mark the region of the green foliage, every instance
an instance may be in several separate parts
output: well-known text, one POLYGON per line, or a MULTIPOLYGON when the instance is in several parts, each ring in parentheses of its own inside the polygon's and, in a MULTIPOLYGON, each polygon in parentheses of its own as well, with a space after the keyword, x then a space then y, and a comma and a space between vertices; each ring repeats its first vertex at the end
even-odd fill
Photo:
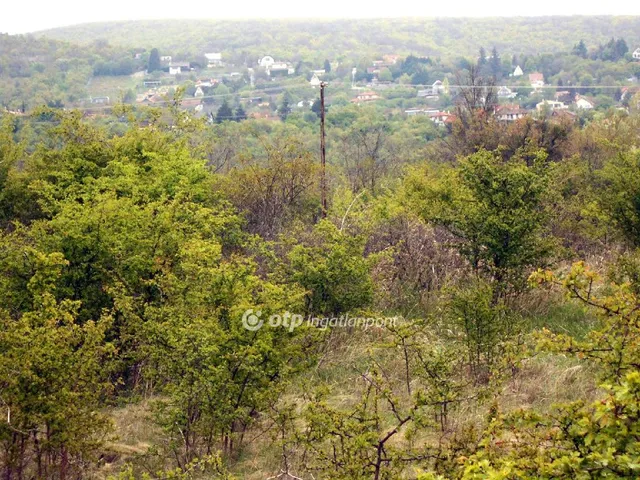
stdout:
POLYGON ((110 423, 98 406, 111 389, 110 362, 116 352, 113 344, 105 340, 106 333, 113 319, 106 316, 80 324, 76 321, 80 304, 71 300, 55 301, 54 285, 67 263, 60 253, 46 254, 30 249, 26 253, 33 266, 33 273, 27 284, 33 307, 18 317, 12 317, 7 309, 0 310, 0 383, 3 407, 6 411, 6 422, 0 423, 0 440, 3 452, 2 460, 3 470, 7 476, 27 475, 39 478, 60 478, 81 474, 81 462, 92 461, 110 429, 110 423))
POLYGON ((474 271, 485 273, 494 282, 497 296, 508 290, 522 288, 527 268, 538 266, 549 252, 549 242, 544 238, 545 224, 547 216, 543 202, 548 188, 550 166, 543 151, 522 152, 504 161, 498 152, 481 151, 461 160, 457 167, 446 167, 410 176, 406 183, 407 200, 414 210, 427 222, 444 226, 458 238, 457 248, 469 262, 474 271))
POLYGON ((234 116, 233 112, 226 99, 225 99, 222 104, 219 108, 217 112, 215 117, 216 123, 222 123, 226 121, 234 121, 234 116))
POLYGON ((521 410, 506 414, 494 413, 480 443, 479 450, 466 461, 462 478, 468 479, 485 478, 508 479, 523 478, 596 479, 613 478, 636 478, 640 469, 640 375, 637 370, 639 359, 638 298, 629 288, 629 284, 613 285, 611 294, 598 295, 598 275, 578 262, 567 276, 558 280, 549 272, 537 272, 531 280, 542 284, 553 283, 560 284, 570 297, 592 306, 602 313, 602 326, 590 333, 584 341, 578 341, 566 335, 552 335, 548 332, 542 332, 539 349, 568 353, 597 362, 605 383, 601 386, 605 393, 600 401, 588 406, 581 402, 558 406, 551 411, 543 413, 521 410))
POLYGON ((461 332, 471 373, 478 382, 488 382, 492 369, 504 358, 506 342, 518 333, 516 316, 501 302, 496 303, 494 290, 491 285, 480 282, 456 289, 451 294, 446 307, 446 312, 450 319, 450 325, 454 326, 461 332))
POLYGON ((636 152, 621 153, 605 165, 600 176, 603 183, 600 201, 603 210, 610 217, 614 224, 630 244, 636 247, 640 246, 640 153, 636 152))
POLYGON ((152 73, 161 69, 161 64, 159 52, 157 48, 153 48, 150 53, 147 66, 147 72, 152 73))
POLYGON ((373 296, 373 287, 370 271, 374 257, 366 258, 364 254, 365 243, 363 238, 350 236, 328 221, 320 221, 310 233, 298 232, 293 234, 300 237, 287 254, 287 264, 283 273, 285 278, 302 286, 307 292, 305 298, 305 311, 316 316, 337 316, 369 305, 373 296))

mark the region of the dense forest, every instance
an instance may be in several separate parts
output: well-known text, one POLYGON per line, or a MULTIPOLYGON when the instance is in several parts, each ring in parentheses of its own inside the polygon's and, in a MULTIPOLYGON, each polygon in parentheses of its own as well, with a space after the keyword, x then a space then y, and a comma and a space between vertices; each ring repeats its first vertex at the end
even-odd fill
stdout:
POLYGON ((636 17, 576 17, 451 18, 419 19, 339 20, 264 20, 260 21, 168 20, 93 23, 38 32, 37 35, 77 43, 89 43, 101 39, 123 46, 155 47, 176 52, 186 56, 208 51, 222 51, 227 54, 242 53, 256 58, 266 55, 314 59, 334 58, 341 56, 352 59, 362 56, 389 54, 437 56, 475 56, 479 45, 495 46, 506 53, 534 54, 567 51, 581 38, 588 39, 595 44, 607 42, 611 37, 623 37, 634 44, 640 44, 640 20, 636 17))
POLYGON ((268 34, 285 53, 304 35, 315 60, 301 60, 290 78, 272 78, 256 66, 254 75, 207 77, 219 67, 198 66, 198 58, 210 49, 242 51, 237 23, 155 22, 81 26, 46 33, 62 39, 0 35, 0 96, 12 91, 0 114, 0 473, 3 480, 300 479, 364 480, 599 479, 640 477, 640 91, 634 58, 638 18, 496 19, 399 20, 322 23, 274 22, 272 34, 259 22, 246 23, 246 51, 253 56, 268 34), (71 108, 107 77, 121 81, 140 71, 135 82, 152 82, 154 101, 136 101, 135 85, 107 103, 71 108), (360 48, 372 49, 360 71, 388 52, 400 56, 374 79, 359 79, 333 55, 357 55, 360 48), (501 116, 498 88, 504 78, 517 83, 517 101, 536 110, 507 120, 501 116), (308 80, 321 65, 326 79, 326 166, 321 161, 319 92, 308 80), (545 102, 568 89, 579 98, 595 98, 596 108, 550 110, 545 102), (443 78, 429 102, 447 117, 406 114, 407 109, 427 108, 416 92, 443 78), (536 90, 527 79, 509 79, 515 65, 539 73, 552 88, 536 90), (170 74, 161 56, 192 57, 187 74, 170 74), (453 49, 447 55, 405 48, 421 32, 420 40, 453 49), (219 26, 214 45, 195 26, 219 26), (133 28, 125 46, 114 40, 133 28), (81 37, 88 42, 82 50, 73 46, 81 37))

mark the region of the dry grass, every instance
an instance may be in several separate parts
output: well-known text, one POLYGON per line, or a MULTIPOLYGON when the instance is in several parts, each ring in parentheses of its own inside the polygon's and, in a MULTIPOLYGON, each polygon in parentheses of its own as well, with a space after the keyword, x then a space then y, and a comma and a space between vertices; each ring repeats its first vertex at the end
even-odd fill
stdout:
MULTIPOLYGON (((369 331, 336 329, 327 341, 326 349, 318 366, 292 382, 282 399, 283 403, 296 405, 300 411, 306 401, 303 393, 309 393, 318 385, 329 385, 331 393, 329 404, 334 407, 348 409, 358 401, 364 385, 361 374, 366 370, 369 358, 376 358, 403 403, 409 401, 404 382, 404 362, 400 350, 380 347, 388 339, 383 331, 370 329, 369 331)), ((496 394, 501 411, 510 411, 521 408, 532 409, 542 412, 550 411, 553 404, 582 400, 588 403, 596 399, 599 393, 595 380, 596 375, 585 362, 560 355, 539 355, 524 362, 520 370, 507 380, 496 394)), ((111 461, 98 472, 97 478, 104 479, 106 475, 115 473, 127 462, 146 452, 151 445, 161 443, 162 435, 149 416, 149 401, 112 410, 117 436, 105 449, 111 461)), ((266 417, 259 420, 244 439, 250 440, 242 452, 231 463, 234 474, 239 478, 250 480, 263 480, 279 473, 282 465, 281 451, 270 419, 266 417)), ((480 402, 473 400, 462 404, 450 415, 446 436, 451 438, 471 425, 482 430, 491 400, 480 402)), ((436 444, 444 434, 434 427, 413 440, 413 445, 436 444)), ((569 322, 581 321, 579 317, 568 313, 569 322)), ((295 458, 291 472, 296 473, 295 458)), ((405 441, 399 436, 397 441, 405 441)))

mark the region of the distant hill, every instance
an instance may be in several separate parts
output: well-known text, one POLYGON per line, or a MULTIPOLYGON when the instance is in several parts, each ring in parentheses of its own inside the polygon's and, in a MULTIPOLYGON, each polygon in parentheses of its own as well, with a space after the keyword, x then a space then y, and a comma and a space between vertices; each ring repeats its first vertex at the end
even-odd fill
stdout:
POLYGON ((623 37, 632 48, 640 47, 640 17, 576 17, 463 18, 340 20, 251 20, 244 21, 192 20, 169 20, 112 22, 85 24, 37 32, 36 35, 79 43, 89 43, 99 40, 106 40, 111 44, 133 47, 158 48, 167 54, 188 57, 201 54, 205 51, 221 51, 229 55, 247 55, 254 57, 267 54, 290 59, 303 58, 311 60, 323 58, 355 57, 388 53, 440 56, 465 56, 476 55, 480 46, 490 49, 495 45, 501 53, 525 54, 552 53, 569 50, 582 38, 588 46, 594 47, 614 37, 623 37))
POLYGON ((79 48, 75 44, 48 38, 41 38, 31 35, 12 35, 0 34, 0 109, 19 110, 30 109, 37 105, 64 106, 78 102, 88 96, 87 85, 94 75, 115 75, 125 78, 142 68, 144 60, 135 60, 129 51, 119 47, 107 45, 103 42, 95 42, 89 47, 79 48))

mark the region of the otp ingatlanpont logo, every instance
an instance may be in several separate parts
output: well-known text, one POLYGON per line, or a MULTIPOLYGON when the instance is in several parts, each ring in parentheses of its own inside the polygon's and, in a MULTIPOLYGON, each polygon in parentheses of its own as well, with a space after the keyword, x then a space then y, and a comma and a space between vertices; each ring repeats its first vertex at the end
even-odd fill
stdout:
POLYGON ((253 331, 257 331, 262 327, 264 322, 261 318, 262 312, 260 311, 255 311, 255 314, 253 309, 249 309, 244 312, 242 318, 242 322, 243 326, 246 330, 253 331))

